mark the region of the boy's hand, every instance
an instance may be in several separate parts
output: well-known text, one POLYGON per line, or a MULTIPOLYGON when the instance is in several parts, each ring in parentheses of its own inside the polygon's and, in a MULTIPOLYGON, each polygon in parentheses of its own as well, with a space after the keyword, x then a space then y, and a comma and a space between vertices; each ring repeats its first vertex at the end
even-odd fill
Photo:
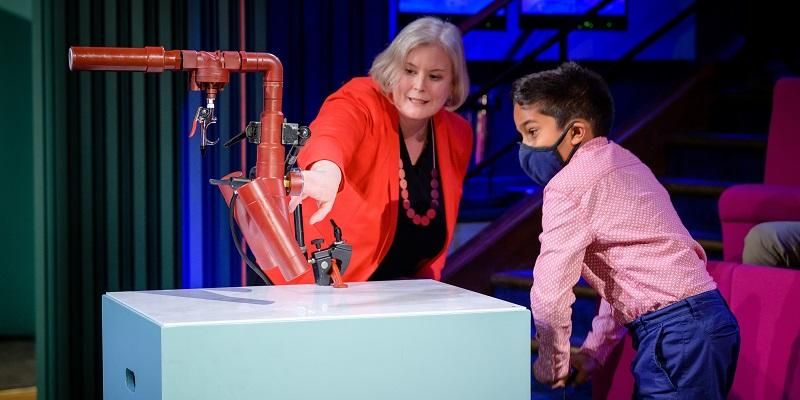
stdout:
POLYGON ((568 382, 571 375, 564 376, 554 380, 550 380, 553 379, 542 375, 538 366, 540 359, 538 359, 534 362, 533 369, 533 374, 536 381, 546 385, 550 385, 552 389, 555 389, 564 387, 570 382, 568 382))
POLYGON ((568 379, 567 378, 563 378, 556 381, 555 382, 551 387, 551 389, 555 389, 562 388, 566 387, 568 379))
POLYGON ((575 377, 566 383, 574 385, 580 385, 587 382, 599 367, 599 363, 592 357, 582 352, 579 352, 571 355, 570 360, 571 367, 575 369, 576 373, 570 375, 570 378, 575 377))

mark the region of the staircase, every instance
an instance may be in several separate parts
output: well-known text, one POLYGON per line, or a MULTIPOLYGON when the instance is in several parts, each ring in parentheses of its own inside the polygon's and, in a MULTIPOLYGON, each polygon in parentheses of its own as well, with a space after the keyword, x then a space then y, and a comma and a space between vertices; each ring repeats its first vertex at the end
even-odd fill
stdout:
POLYGON ((684 224, 693 236, 705 249, 709 259, 722 259, 721 232, 717 205, 721 192, 733 184, 763 182, 768 127, 771 103, 771 93, 774 79, 768 76, 757 79, 751 79, 756 72, 738 67, 739 63, 734 59, 715 77, 711 86, 713 91, 712 102, 706 111, 707 129, 687 132, 668 138, 665 150, 666 166, 659 178, 670 193, 673 203, 684 224))
POLYGON ((674 205, 684 224, 696 240, 702 245, 710 259, 722 259, 722 247, 719 216, 717 206, 719 197, 726 188, 734 184, 760 181, 763 177, 764 156, 766 147, 766 135, 749 133, 724 133, 697 132, 676 137, 668 142, 668 173, 659 179, 670 193, 674 205))

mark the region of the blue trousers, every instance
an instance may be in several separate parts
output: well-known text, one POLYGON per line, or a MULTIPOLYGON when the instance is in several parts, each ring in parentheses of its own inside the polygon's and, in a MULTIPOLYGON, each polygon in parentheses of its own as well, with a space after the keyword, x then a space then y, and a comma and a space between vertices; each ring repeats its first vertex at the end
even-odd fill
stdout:
POLYGON ((732 385, 738 358, 740 343, 738 323, 718 289, 696 295, 640 317, 627 325, 632 335, 634 348, 638 351, 632 366, 635 382, 634 399, 726 399, 732 385))

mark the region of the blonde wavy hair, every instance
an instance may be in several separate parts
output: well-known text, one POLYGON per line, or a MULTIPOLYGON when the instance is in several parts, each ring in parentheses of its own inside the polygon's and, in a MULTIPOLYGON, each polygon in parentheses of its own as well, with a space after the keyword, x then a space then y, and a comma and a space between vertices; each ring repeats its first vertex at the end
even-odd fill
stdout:
POLYGON ((375 58, 368 74, 381 86, 384 92, 389 93, 403 65, 408 54, 414 49, 422 45, 438 45, 449 55, 453 70, 453 76, 451 94, 445 104, 445 108, 452 111, 461 106, 467 98, 469 90, 469 80, 460 32, 458 28, 452 24, 433 17, 422 17, 409 24, 397 35, 389 46, 375 58))

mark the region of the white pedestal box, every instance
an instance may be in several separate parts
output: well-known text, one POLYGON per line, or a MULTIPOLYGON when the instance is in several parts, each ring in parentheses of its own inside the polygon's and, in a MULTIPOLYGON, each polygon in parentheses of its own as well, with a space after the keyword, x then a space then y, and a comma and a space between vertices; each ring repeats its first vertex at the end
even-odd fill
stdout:
POLYGON ((104 398, 108 400, 243 399, 380 399, 530 399, 530 315, 527 309, 504 301, 431 280, 350 283, 346 289, 308 285, 174 290, 107 293, 102 299, 104 398))

